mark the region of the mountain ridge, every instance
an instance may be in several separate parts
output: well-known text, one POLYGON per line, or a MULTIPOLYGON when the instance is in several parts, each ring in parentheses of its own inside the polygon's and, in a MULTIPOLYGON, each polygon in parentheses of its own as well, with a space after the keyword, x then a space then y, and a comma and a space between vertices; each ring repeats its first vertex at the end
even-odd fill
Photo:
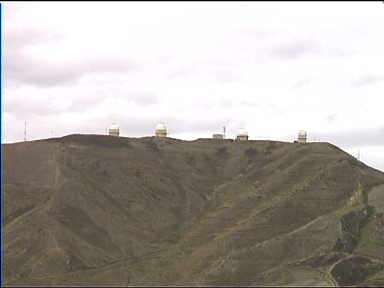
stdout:
POLYGON ((300 144, 266 140, 236 141, 209 139, 187 141, 171 138, 159 139, 152 137, 134 138, 76 134, 62 137, 3 145, 4 156, 5 254, 5 277, 8 284, 53 285, 61 284, 78 285, 156 285, 283 285, 316 284, 320 285, 373 283, 380 282, 383 253, 371 253, 379 248, 382 235, 373 231, 382 231, 380 211, 383 196, 384 173, 366 165, 330 143, 314 143, 300 144), (342 267, 355 260, 372 266, 364 275, 354 280, 345 276, 342 267), (354 235, 350 240, 341 223, 351 218, 359 223, 353 231, 354 235), (374 197, 370 199, 370 191, 375 190, 374 197), (363 260, 354 257, 369 257, 363 260))

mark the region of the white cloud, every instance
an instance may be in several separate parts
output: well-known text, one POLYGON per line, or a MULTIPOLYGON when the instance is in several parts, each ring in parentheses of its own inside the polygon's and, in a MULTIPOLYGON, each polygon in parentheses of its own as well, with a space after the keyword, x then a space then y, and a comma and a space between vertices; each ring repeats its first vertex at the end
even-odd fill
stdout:
POLYGON ((111 121, 118 121, 126 136, 141 136, 152 134, 153 126, 159 121, 167 121, 174 137, 189 139, 208 137, 226 125, 229 137, 234 137, 240 127, 246 127, 252 137, 291 141, 299 129, 306 129, 314 137, 321 137, 323 141, 332 141, 346 149, 362 147, 367 151, 367 162, 384 171, 379 150, 383 145, 380 127, 384 127, 382 92, 384 87, 384 38, 380 37, 384 23, 384 4, 371 2, 342 3, 222 2, 140 3, 136 2, 50 3, 37 2, 33 4, 5 2, 5 74, 6 80, 5 101, 5 142, 11 142, 23 140, 24 119, 28 119, 30 140, 74 133, 103 133, 111 121), (366 140, 362 140, 358 133, 366 133, 366 140))

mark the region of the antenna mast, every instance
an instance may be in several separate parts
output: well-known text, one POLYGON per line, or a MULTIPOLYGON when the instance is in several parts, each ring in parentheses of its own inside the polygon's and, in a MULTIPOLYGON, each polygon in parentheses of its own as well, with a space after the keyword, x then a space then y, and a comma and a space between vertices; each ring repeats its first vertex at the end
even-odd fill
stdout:
POLYGON ((223 139, 225 139, 226 129, 225 125, 224 127, 223 125, 223 139))
POLYGON ((24 141, 27 141, 27 135, 26 137, 27 133, 26 131, 27 129, 27 123, 25 119, 25 121, 24 125, 25 123, 24 128, 24 141))

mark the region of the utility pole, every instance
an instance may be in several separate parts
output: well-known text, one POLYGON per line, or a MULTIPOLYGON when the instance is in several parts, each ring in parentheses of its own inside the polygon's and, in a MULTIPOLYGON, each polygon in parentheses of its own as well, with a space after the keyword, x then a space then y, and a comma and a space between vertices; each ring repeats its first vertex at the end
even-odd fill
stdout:
POLYGON ((223 125, 223 137, 225 140, 226 129, 225 125, 224 127, 223 125))
POLYGON ((27 129, 27 123, 25 119, 25 121, 24 125, 25 123, 24 128, 24 142, 28 141, 27 140, 27 135, 26 137, 27 133, 26 131, 27 129))

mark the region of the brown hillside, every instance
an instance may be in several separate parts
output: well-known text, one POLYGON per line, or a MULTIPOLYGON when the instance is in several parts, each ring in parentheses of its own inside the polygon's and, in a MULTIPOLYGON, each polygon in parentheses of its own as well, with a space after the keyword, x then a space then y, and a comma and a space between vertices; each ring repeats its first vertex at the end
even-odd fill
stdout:
POLYGON ((10 285, 269 285, 327 285, 384 284, 384 216, 384 173, 369 167, 329 143, 298 144, 268 141, 235 142, 228 140, 199 139, 195 141, 184 141, 172 139, 110 137, 102 135, 70 135, 66 137, 4 145, 5 265, 6 283, 10 285), (348 273, 354 267, 359 273, 348 273))

